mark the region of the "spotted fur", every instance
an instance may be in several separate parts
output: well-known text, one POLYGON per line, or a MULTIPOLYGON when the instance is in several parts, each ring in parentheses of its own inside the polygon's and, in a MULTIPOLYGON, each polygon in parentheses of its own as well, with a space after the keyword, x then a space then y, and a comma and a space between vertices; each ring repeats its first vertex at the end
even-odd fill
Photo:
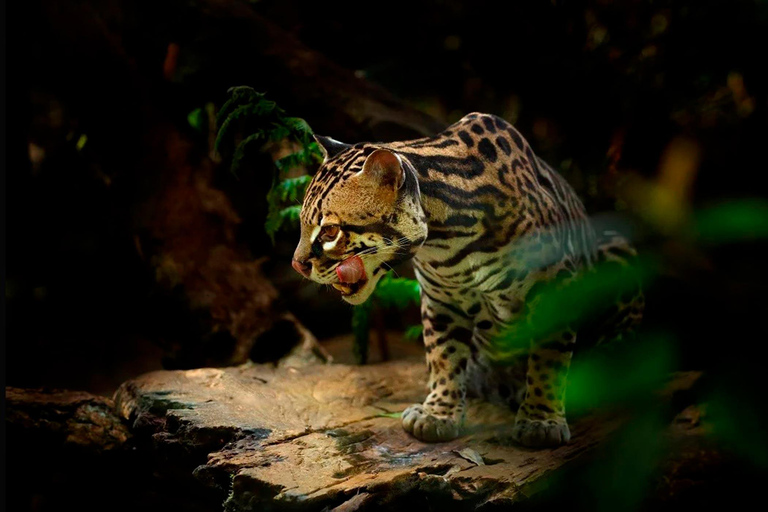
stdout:
MULTIPOLYGON (((465 397, 470 393, 520 404, 512 437, 527 446, 554 446, 570 439, 564 406, 565 380, 578 332, 568 327, 536 341, 502 366, 496 361, 497 341, 505 329, 528 314, 537 305, 536 291, 544 282, 567 282, 581 270, 592 268, 599 259, 621 259, 620 250, 632 251, 619 236, 606 239, 596 234, 576 193, 559 174, 534 154, 526 140, 509 123, 496 116, 473 112, 434 137, 401 142, 346 144, 324 137, 317 137, 326 159, 308 188, 301 213, 301 239, 293 258, 311 280, 328 284, 338 283, 334 269, 348 257, 361 256, 368 280, 343 299, 358 305, 367 299, 379 278, 393 265, 411 257, 422 292, 423 331, 429 374, 429 393, 423 404, 412 406, 403 413, 403 428, 423 441, 443 441, 459 436, 465 417, 465 397)), ((624 323, 639 320, 639 306, 631 301, 615 313, 624 323)))

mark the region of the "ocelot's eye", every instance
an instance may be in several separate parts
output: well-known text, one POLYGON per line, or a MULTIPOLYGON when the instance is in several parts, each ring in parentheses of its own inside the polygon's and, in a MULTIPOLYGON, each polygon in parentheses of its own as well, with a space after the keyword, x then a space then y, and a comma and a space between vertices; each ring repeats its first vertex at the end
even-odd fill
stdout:
POLYGON ((329 242, 334 240, 338 235, 340 229, 338 225, 327 225, 322 227, 321 231, 319 235, 319 239, 324 242, 329 242))

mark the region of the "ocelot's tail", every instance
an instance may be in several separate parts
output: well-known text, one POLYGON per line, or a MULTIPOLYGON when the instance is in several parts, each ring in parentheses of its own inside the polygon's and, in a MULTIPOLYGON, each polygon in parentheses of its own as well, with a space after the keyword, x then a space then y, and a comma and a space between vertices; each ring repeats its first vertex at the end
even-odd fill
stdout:
POLYGON ((624 286, 606 306, 605 311, 595 319, 579 330, 580 338, 589 346, 596 346, 613 340, 620 339, 633 332, 642 319, 644 307, 644 298, 637 266, 637 253, 626 238, 615 231, 607 230, 597 234, 598 247, 595 271, 599 273, 604 272, 611 277, 615 275, 611 270, 627 271, 628 279, 621 279, 622 283, 628 281, 630 286, 624 286))

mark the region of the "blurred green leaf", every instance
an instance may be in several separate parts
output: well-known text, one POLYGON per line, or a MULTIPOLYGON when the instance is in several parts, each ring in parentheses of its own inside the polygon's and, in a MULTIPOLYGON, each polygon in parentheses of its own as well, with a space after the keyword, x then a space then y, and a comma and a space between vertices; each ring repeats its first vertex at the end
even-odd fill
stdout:
POLYGON ((585 491, 594 507, 595 512, 613 512, 617 511, 628 512, 639 509, 651 486, 666 446, 666 436, 661 435, 667 425, 657 409, 648 409, 639 413, 620 430, 601 451, 600 464, 593 464, 585 471, 585 491))
POLYGON ((423 324, 417 324, 419 325, 414 325, 407 328, 404 334, 405 339, 414 340, 418 339, 422 335, 423 329, 423 324))
POLYGON ((708 243, 725 243, 762 238, 768 238, 768 201, 760 199, 750 199, 730 202, 700 210, 695 216, 694 233, 701 242, 708 243))
POLYGON ((394 277, 389 273, 382 277, 372 295, 374 299, 382 307, 394 307, 400 310, 406 309, 409 305, 418 305, 420 302, 420 287, 416 280, 404 278, 394 277))
POLYGON ((705 406, 707 421, 711 428, 711 435, 733 452, 763 469, 768 469, 768 443, 765 436, 766 423, 763 410, 757 405, 762 399, 763 390, 754 390, 734 389, 734 386, 725 385, 713 392, 705 401, 705 406))
POLYGON ((206 122, 205 121, 206 114, 202 108, 196 108, 188 114, 187 119, 191 127, 198 131, 203 131, 205 127, 206 122))
POLYGON ((82 150, 86 144, 88 139, 87 135, 83 134, 78 138, 76 145, 76 149, 79 151, 83 151, 82 150))
POLYGON ((520 350, 529 348, 531 340, 542 340, 553 334, 568 328, 576 328, 597 317, 623 295, 638 289, 643 282, 647 282, 655 273, 655 266, 650 259, 636 261, 635 265, 623 265, 611 262, 605 263, 577 275, 571 280, 566 282, 558 280, 540 284, 538 290, 532 290, 525 301, 531 305, 529 314, 522 315, 494 339, 495 357, 500 360, 517 355, 520 350))
POLYGON ((657 399, 653 392, 663 388, 673 370, 676 357, 673 340, 664 335, 648 335, 638 338, 629 343, 605 347, 581 354, 574 359, 568 378, 567 396, 568 410, 577 414, 596 408, 604 408, 608 406, 632 404, 657 399))

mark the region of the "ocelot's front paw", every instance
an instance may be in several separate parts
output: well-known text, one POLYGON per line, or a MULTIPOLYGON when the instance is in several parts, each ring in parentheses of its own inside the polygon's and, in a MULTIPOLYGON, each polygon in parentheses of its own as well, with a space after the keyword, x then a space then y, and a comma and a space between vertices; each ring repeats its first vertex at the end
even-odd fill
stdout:
POLYGON ((416 404, 406 409, 402 414, 402 424, 404 429, 418 439, 427 442, 435 442, 448 441, 459 437, 460 427, 458 422, 449 417, 439 417, 429 413, 422 404, 416 404))
POLYGON ((570 431, 567 423, 565 417, 558 417, 550 419, 532 419, 518 413, 512 433, 512 436, 515 441, 525 446, 538 448, 549 447, 555 447, 567 443, 570 439, 570 431))

